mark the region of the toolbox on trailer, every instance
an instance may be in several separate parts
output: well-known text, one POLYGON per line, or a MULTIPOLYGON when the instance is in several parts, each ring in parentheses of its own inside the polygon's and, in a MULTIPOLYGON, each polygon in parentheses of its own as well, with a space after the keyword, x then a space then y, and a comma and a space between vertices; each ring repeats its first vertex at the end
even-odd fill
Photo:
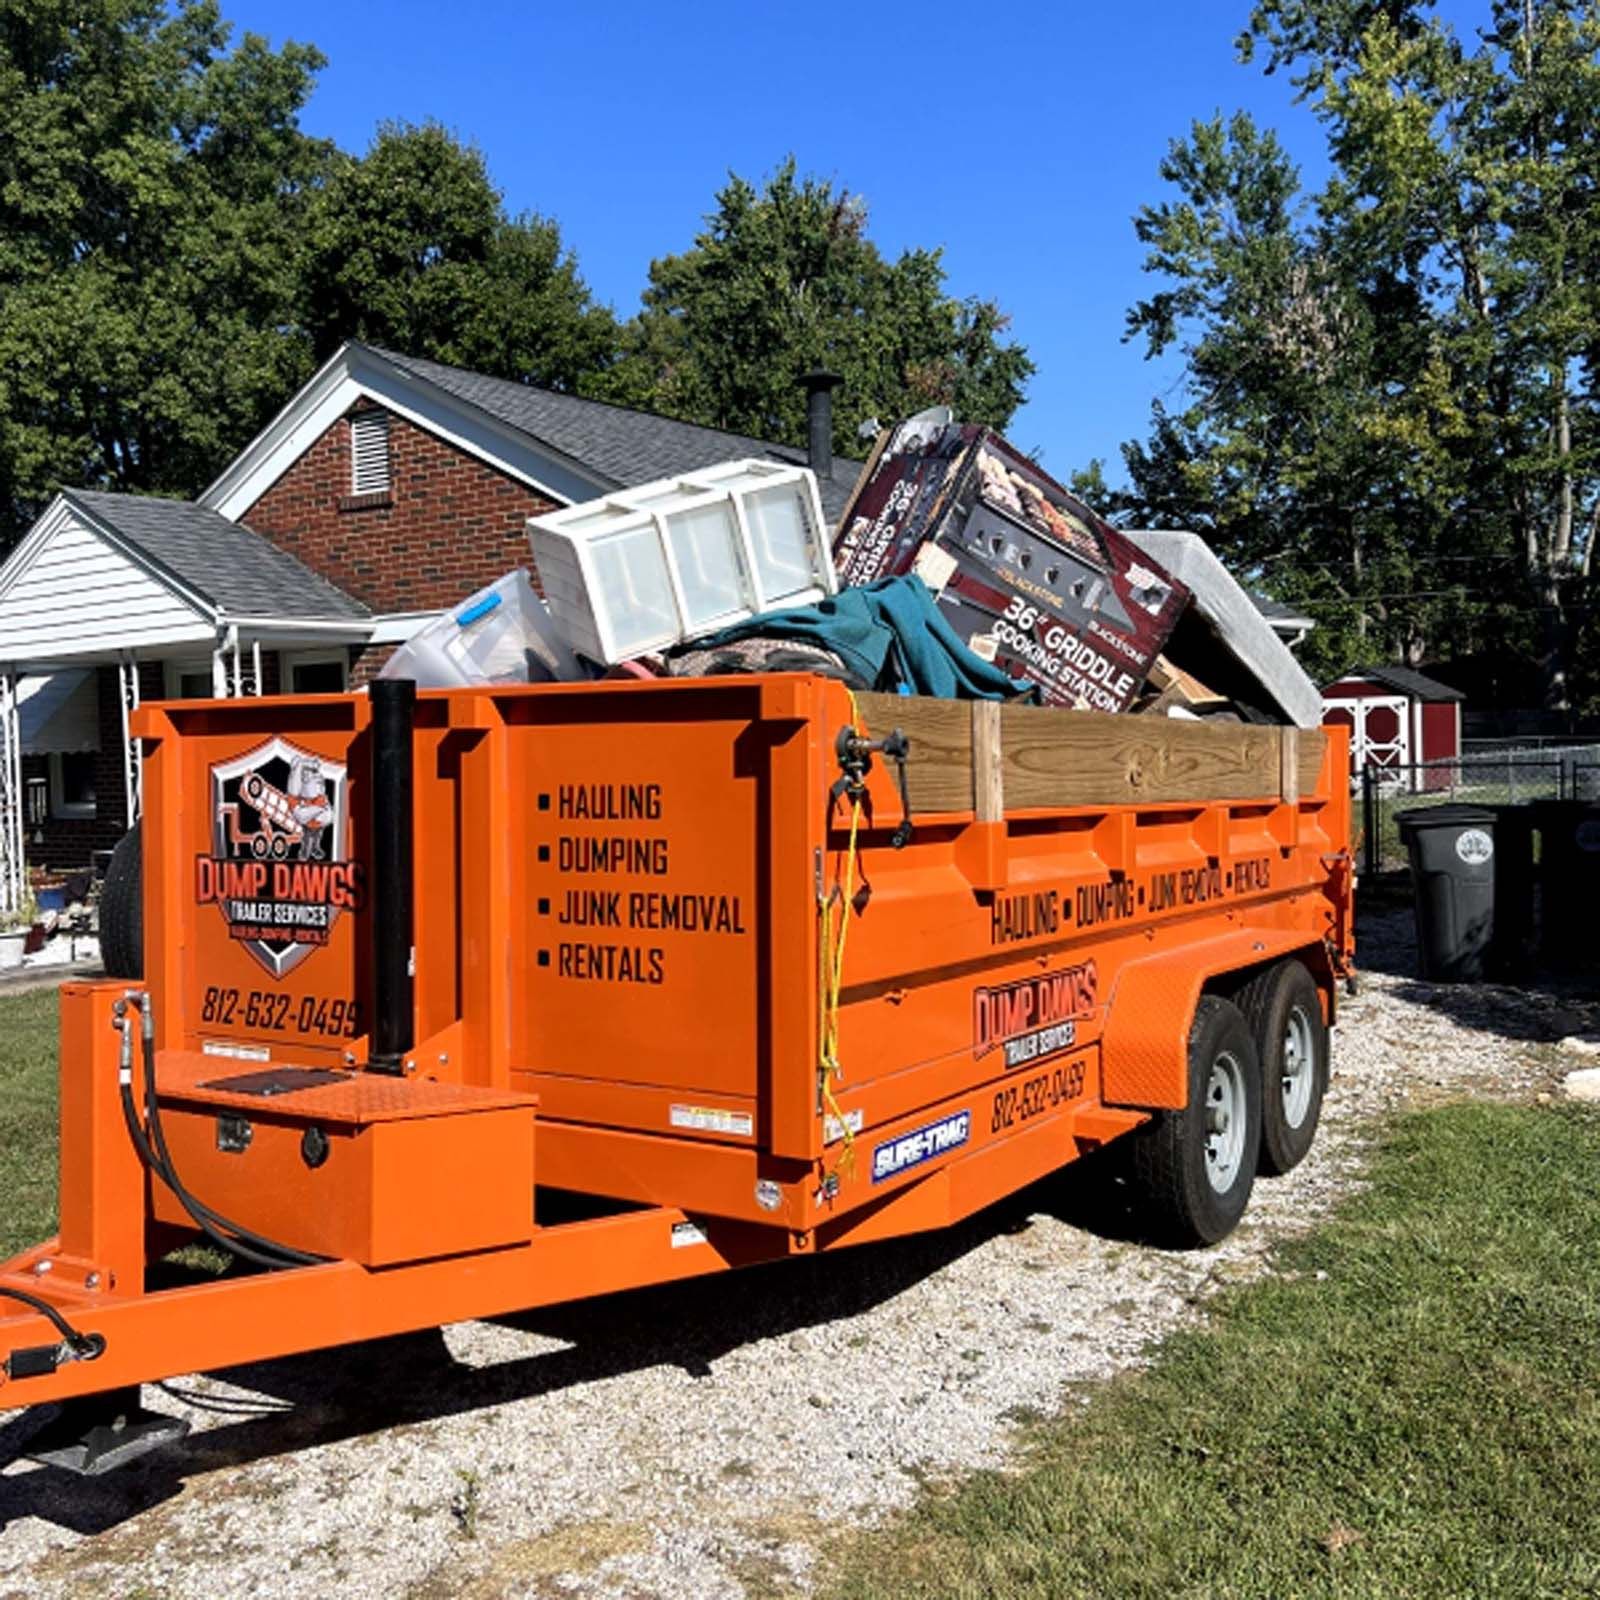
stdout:
POLYGON ((0 1407, 941 1227, 1126 1133, 1196 1176, 1178 1231, 1213 1239, 1235 1221, 1257 1166, 1282 1171, 1308 1144, 1326 1075, 1326 1032, 1351 954, 1348 761, 1340 732, 1195 724, 857 693, 820 676, 790 675, 411 691, 143 706, 134 716, 145 764, 143 977, 70 987, 63 995, 62 1235, 0 1266, 0 1407), (148 1290, 146 1268, 172 1244, 203 1235, 263 1270, 180 1289, 148 1290), (1312 1047, 1299 1067, 1282 1055, 1284 1015, 1312 1047))
MULTIPOLYGON (((256 1071, 220 1070, 217 1057, 170 1051, 157 1072, 166 1134, 178 1172, 203 1175, 205 1201, 246 1228, 302 1251, 379 1266, 525 1242, 533 1235, 533 1098, 438 1081, 272 1065, 256 1071)), ((182 1227, 190 1220, 170 1191, 157 1187, 151 1213, 159 1221, 182 1227)))

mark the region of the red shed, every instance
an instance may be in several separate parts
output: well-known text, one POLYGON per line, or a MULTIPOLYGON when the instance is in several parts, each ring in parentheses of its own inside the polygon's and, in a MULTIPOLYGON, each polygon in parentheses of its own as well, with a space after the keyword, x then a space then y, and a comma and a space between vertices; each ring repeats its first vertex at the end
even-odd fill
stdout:
POLYGON ((1367 765, 1414 769, 1396 778, 1403 787, 1415 790, 1449 787, 1452 775, 1448 767, 1418 771, 1417 764, 1454 762, 1461 754, 1462 692, 1410 668, 1385 666, 1355 669, 1323 688, 1324 720, 1350 727, 1352 770, 1358 772, 1367 765))

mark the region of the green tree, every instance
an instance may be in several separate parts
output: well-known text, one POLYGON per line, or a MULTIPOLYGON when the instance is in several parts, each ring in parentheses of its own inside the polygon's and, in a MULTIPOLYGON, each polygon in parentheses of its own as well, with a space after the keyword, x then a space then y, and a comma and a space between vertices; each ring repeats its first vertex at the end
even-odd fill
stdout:
POLYGON ((1126 449, 1138 519, 1183 524, 1204 532, 1236 568, 1289 600, 1312 605, 1323 623, 1307 657, 1316 668, 1362 653, 1418 661, 1442 631, 1459 623, 1463 597, 1454 576, 1438 577, 1440 551, 1455 544, 1452 444, 1462 429, 1435 341, 1409 287, 1354 255, 1341 225, 1301 193, 1297 173, 1276 138, 1241 115, 1199 124, 1169 152, 1161 174, 1177 191, 1176 199, 1140 211, 1135 228, 1150 250, 1147 265, 1169 285, 1132 309, 1128 326, 1155 354, 1177 345, 1187 358, 1188 396, 1178 411, 1156 408, 1150 440, 1126 449))
POLYGON ((948 295, 940 251, 917 249, 888 262, 867 236, 867 211, 863 200, 816 178, 800 178, 791 157, 761 189, 732 175, 691 249, 653 262, 641 312, 627 329, 624 360, 595 387, 609 397, 758 437, 800 444, 806 431, 802 375, 819 364, 843 376, 835 409, 835 449, 851 455, 861 452, 861 427, 875 417, 884 423, 932 404, 950 404, 961 418, 1003 427, 1016 409, 1033 366, 1021 345, 1003 340, 1007 320, 992 301, 948 295))
POLYGON ((248 33, 233 46, 214 0, 80 0, 0 0, 0 545, 17 536, 62 484, 195 495, 344 338, 357 337, 495 374, 568 388, 615 357, 617 330, 609 310, 595 307, 553 222, 507 215, 478 154, 435 127, 385 127, 361 159, 304 135, 297 119, 324 59, 307 44, 273 49, 248 33))
POLYGON ((191 492, 203 484, 304 373, 305 350, 292 334, 298 290, 295 242, 307 199, 326 169, 330 148, 301 134, 295 120, 322 59, 311 47, 291 43, 276 53, 252 34, 227 51, 229 32, 210 0, 181 5, 174 13, 154 0, 6 0, 0 7, 0 532, 21 530, 60 483, 191 492))
POLYGON ((1319 643, 1332 665, 1381 652, 1404 660, 1477 651, 1533 657, 1545 705, 1560 712, 1572 702, 1600 498, 1594 382, 1600 219, 1593 204, 1600 133, 1600 21, 1593 0, 1494 0, 1472 45, 1465 44, 1419 0, 1260 0, 1240 45, 1246 58, 1262 53, 1268 71, 1287 70, 1326 131, 1333 176, 1315 197, 1285 189, 1287 166, 1247 122, 1198 128, 1162 169, 1179 200, 1141 212, 1138 225, 1165 286, 1135 309, 1131 323, 1155 351, 1179 343, 1189 359, 1190 392, 1174 414, 1157 414, 1150 440, 1127 451, 1136 500, 1209 525, 1246 565, 1328 621, 1319 643))
POLYGON ((508 217, 478 149, 462 145, 440 126, 388 124, 362 159, 343 157, 311 208, 305 290, 306 316, 319 360, 349 337, 492 374, 567 390, 610 363, 617 352, 617 327, 611 312, 594 304, 555 223, 535 215, 508 217))

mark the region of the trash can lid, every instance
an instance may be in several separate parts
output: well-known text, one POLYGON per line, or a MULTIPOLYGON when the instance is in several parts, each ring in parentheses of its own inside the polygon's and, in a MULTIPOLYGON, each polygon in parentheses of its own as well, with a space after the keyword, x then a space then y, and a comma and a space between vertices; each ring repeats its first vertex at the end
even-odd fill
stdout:
POLYGON ((1439 827, 1465 828, 1470 827, 1493 827, 1496 820, 1495 813, 1486 807, 1455 803, 1448 803, 1432 806, 1424 806, 1396 813, 1396 827, 1403 831, 1439 827))

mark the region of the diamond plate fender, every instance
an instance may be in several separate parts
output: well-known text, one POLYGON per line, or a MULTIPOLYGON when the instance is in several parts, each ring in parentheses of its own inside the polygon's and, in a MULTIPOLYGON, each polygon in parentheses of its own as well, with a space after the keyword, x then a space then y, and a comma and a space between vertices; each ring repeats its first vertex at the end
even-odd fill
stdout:
POLYGON ((1327 966, 1322 946, 1302 930, 1244 929, 1132 961, 1121 969, 1109 1002, 1102 1047, 1103 1099, 1106 1104, 1151 1109, 1181 1109, 1187 1100, 1187 1042, 1192 1019, 1203 988, 1213 978, 1265 964, 1300 951, 1314 971, 1327 966))

